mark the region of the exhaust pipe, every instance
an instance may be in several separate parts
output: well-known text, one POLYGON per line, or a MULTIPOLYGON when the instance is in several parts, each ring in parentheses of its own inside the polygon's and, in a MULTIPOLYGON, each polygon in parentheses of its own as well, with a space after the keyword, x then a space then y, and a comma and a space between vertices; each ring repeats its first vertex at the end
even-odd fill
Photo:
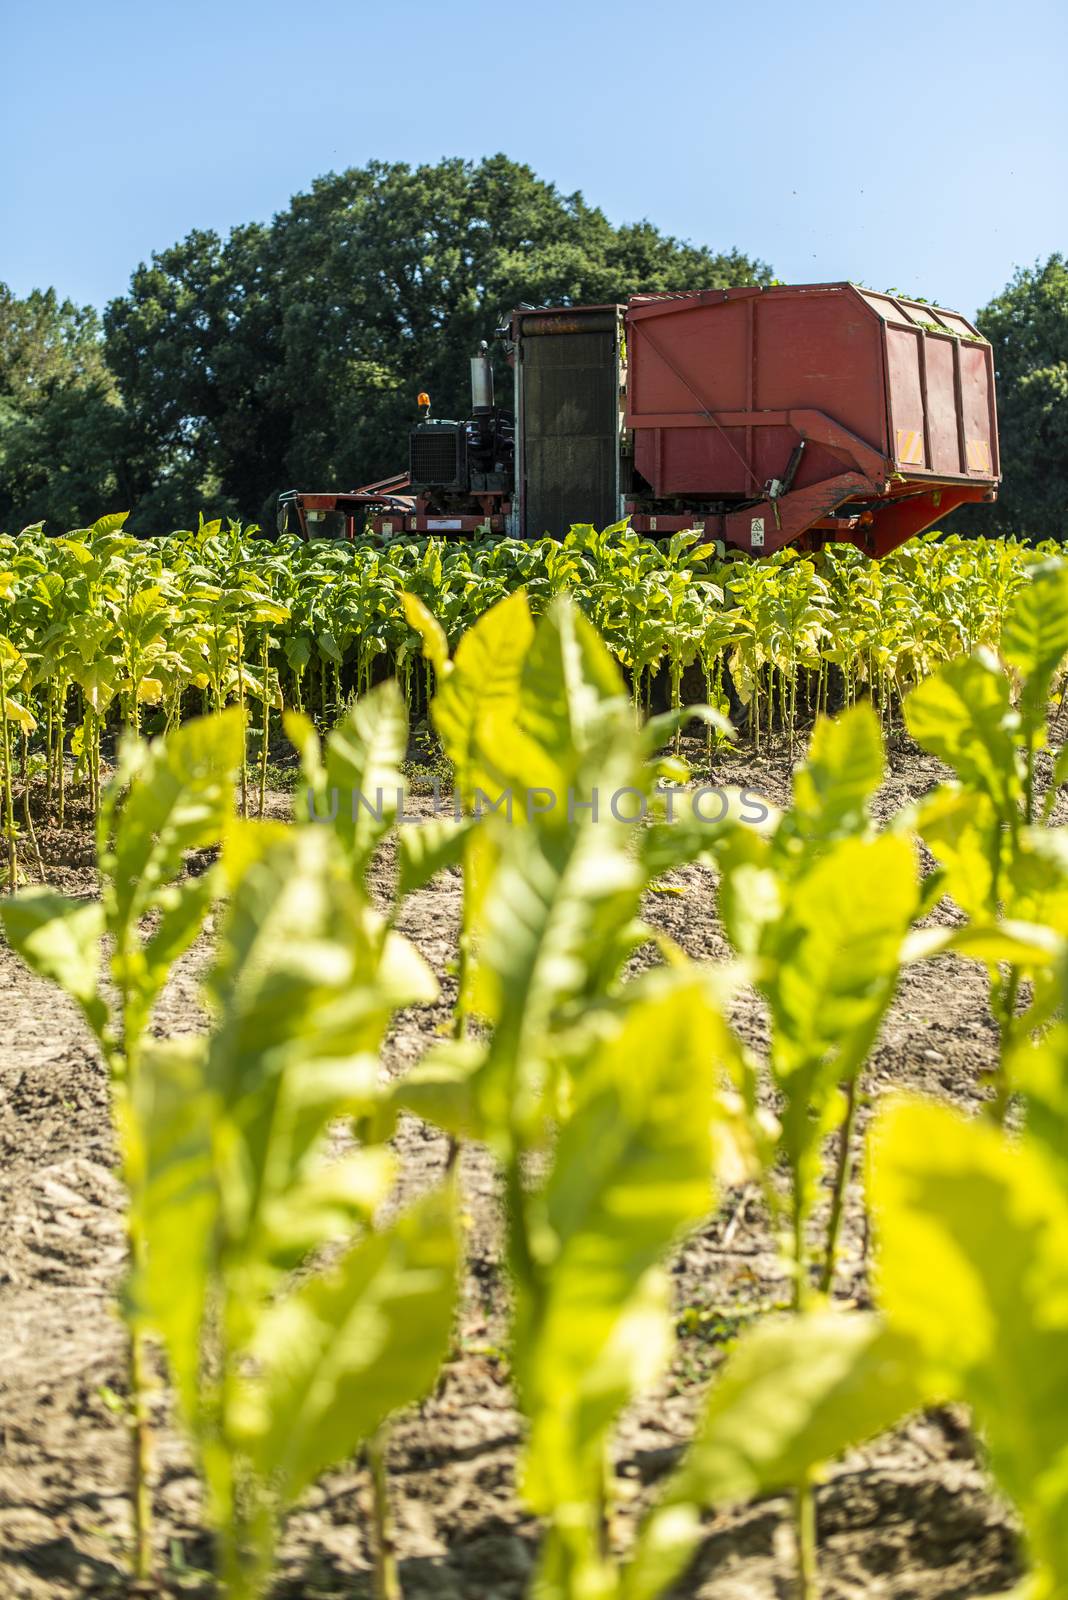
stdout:
POLYGON ((473 414, 477 415, 491 412, 494 408, 494 384, 491 358, 488 354, 488 345, 484 340, 481 345, 479 354, 471 358, 471 387, 473 414))

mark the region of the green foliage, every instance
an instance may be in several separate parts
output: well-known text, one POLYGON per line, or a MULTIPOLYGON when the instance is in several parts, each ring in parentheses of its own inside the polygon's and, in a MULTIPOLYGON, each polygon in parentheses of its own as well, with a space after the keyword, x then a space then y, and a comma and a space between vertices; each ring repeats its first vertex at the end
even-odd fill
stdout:
POLYGON ((551 1173, 542 1187, 521 1197, 527 1248, 518 1264, 514 1362, 520 1402, 530 1421, 522 1491, 533 1509, 551 1520, 539 1573, 539 1594, 580 1599, 605 1592, 599 1528, 606 1471, 605 1440, 623 1405, 658 1378, 670 1354, 672 1338, 668 1285, 658 1265, 682 1231, 698 1222, 711 1208, 713 1157, 710 1114, 715 1080, 707 1042, 719 1026, 715 1004, 701 976, 679 973, 636 988, 612 1033, 583 1065, 573 1107, 556 1145, 551 1173))
MULTIPOLYGON (((878 1230, 878 1293, 891 1325, 914 1343, 943 1394, 965 1397, 976 1411, 994 1473, 1022 1514, 1034 1571, 1027 1593, 1033 1597, 1059 1595, 1068 1583, 1068 1439, 1064 1399, 1068 1373, 1068 1198, 1063 1169, 1034 1136, 1015 1139, 939 1105, 905 1100, 883 1110, 873 1140, 870 1185, 878 1230)), ((1058 1062, 1062 1081, 1066 1062, 1062 1053, 1058 1062)))
POLYGON ((891 833, 873 836, 869 803, 883 776, 884 758, 877 724, 868 707, 855 707, 835 724, 817 724, 808 761, 795 773, 795 805, 767 838, 740 824, 727 833, 717 852, 722 870, 720 901, 725 928, 737 952, 749 962, 755 984, 768 1001, 772 1024, 769 1069, 783 1100, 779 1145, 791 1169, 795 1294, 799 1306, 807 1290, 806 1227, 819 1179, 821 1139, 846 1119, 824 1270, 825 1288, 830 1284, 853 1105, 853 1085, 870 1052, 893 995, 909 929, 919 910, 915 857, 909 843, 891 833))
MULTIPOLYGON (((521 593, 489 611, 447 663, 439 654, 432 716, 469 800, 508 784, 514 800, 511 827, 499 813, 484 817, 466 843, 471 1008, 492 1030, 488 1039, 436 1047, 397 1090, 397 1101, 458 1135, 487 1140, 502 1164, 508 1216, 508 1255, 515 1282, 513 1361, 520 1403, 531 1423, 522 1478, 525 1498, 549 1523, 538 1576, 539 1594, 586 1598, 608 1593, 615 1580, 600 1539, 610 1433, 623 1405, 657 1379, 669 1355, 674 1335, 660 1263, 678 1235, 711 1209, 716 1149, 712 1134, 720 1087, 715 1066, 729 1054, 728 1035, 706 974, 683 967, 620 989, 622 964, 645 934, 637 920, 646 875, 633 849, 633 827, 611 814, 610 798, 624 786, 647 798, 657 778, 621 677, 594 631, 571 602, 558 597, 534 626, 521 593), (543 1175, 530 1180, 534 1157, 543 1175)), ((424 621, 420 630, 433 650, 434 634, 424 621)))
POLYGON ((1018 270, 1003 292, 978 313, 978 324, 993 346, 998 386, 999 437, 1004 481, 997 507, 969 513, 968 523, 989 532, 994 525, 1006 531, 1038 538, 1063 539, 1065 532, 1066 467, 1068 450, 1068 266, 1062 253, 1053 253, 1046 262, 1018 270))
POLYGON ((202 527, 138 566, 118 521, 65 540, 0 550, 5 729, 63 714, 50 683, 80 684, 83 751, 97 750, 106 707, 134 726, 156 683, 171 732, 150 746, 128 737, 97 808, 101 901, 72 902, 42 886, 0 901, 12 945, 79 1005, 109 1062, 129 1205, 131 1371, 139 1577, 148 1581, 145 1338, 161 1338, 218 1533, 222 1587, 240 1600, 267 1587, 281 1519, 321 1472, 366 1447, 379 1553, 387 1548, 386 1430, 392 1413, 430 1391, 450 1344, 460 1267, 452 1182, 397 1214, 390 1137, 403 1110, 436 1123, 455 1140, 479 1139, 499 1166, 511 1287, 509 1357, 525 1428, 519 1490, 544 1529, 534 1591, 545 1600, 653 1600, 684 1578, 708 1508, 788 1490, 797 1498, 801 1590, 815 1592, 815 1483, 828 1460, 915 1409, 951 1397, 973 1405, 996 1473, 1028 1527, 1035 1597, 1068 1585, 1063 1409, 1068 1291, 1068 1027, 1063 1020, 1068 860, 1065 830, 1042 825, 1037 773, 1068 642, 1068 583, 1062 565, 946 542, 937 557, 872 568, 844 553, 733 569, 684 538, 657 552, 625 531, 574 530, 561 545, 280 550, 257 572, 241 530, 202 527), (881 1110, 868 1168, 878 1237, 877 1314, 829 1309, 811 1282, 812 1230, 827 1134, 837 1134, 818 1291, 832 1293, 860 1081, 905 961, 949 950, 985 963, 996 986, 1003 1054, 996 1113, 1019 1094, 1022 1135, 914 1101, 881 1110), (680 1462, 625 1553, 614 1547, 612 1445, 621 1414, 665 1377, 676 1339, 665 1262, 729 1183, 759 1182, 776 1222, 788 1194, 795 1315, 750 1327, 728 1353, 680 1462), (691 645, 714 703, 695 709, 716 737, 736 737, 719 708, 727 650, 753 714, 797 737, 799 682, 824 705, 833 668, 851 704, 837 721, 818 716, 785 812, 732 793, 718 822, 704 820, 681 763, 662 754, 683 713, 640 721, 643 676, 661 661, 677 698, 691 645), (382 1045, 397 1009, 436 1000, 435 978, 399 932, 405 896, 458 868, 464 894, 453 1037, 438 1040, 405 1077, 382 1083, 382 1045), (323 740, 307 709, 285 713, 304 787, 292 825, 236 819, 233 775, 245 771, 244 706, 275 704, 275 691, 336 724, 323 740), (660 872, 699 858, 719 871, 719 910, 736 959, 716 973, 641 922, 642 898, 660 872), (873 814, 893 696, 912 683, 907 726, 956 776, 880 832, 873 814), (415 675, 460 794, 459 814, 400 828, 415 675), (220 901, 202 1036, 156 1039, 150 1024, 164 982, 220 901), (767 1075, 727 1020, 738 984, 761 994, 770 1023, 767 1075), (392 905, 373 905, 367 884, 394 829, 397 867, 392 905), (963 924, 912 929, 942 891, 955 898, 963 924), (177 727, 189 688, 226 712, 177 727), (912 832, 920 831, 940 866, 921 893, 912 832), (627 968, 643 944, 663 961, 635 978, 627 968), (353 664, 358 694, 341 716, 342 671, 353 664))
MULTIPOLYGON (((1000 646, 1014 677, 1011 681, 986 649, 948 663, 914 690, 905 704, 906 724, 915 738, 954 769, 956 780, 939 786, 916 810, 915 825, 940 864, 939 888, 950 894, 978 927, 942 936, 940 943, 985 960, 990 974, 992 1005, 1002 1036, 1001 1062, 995 1075, 994 1116, 1004 1118, 1011 1086, 1007 1070, 1015 1042, 1048 1014, 1048 979, 1056 938, 1068 932, 1068 860, 1062 838, 1037 826, 1036 755, 1047 743, 1046 713, 1051 697, 1061 689, 1061 669, 1068 647, 1068 567, 1052 560, 1035 567, 1031 582, 1017 591, 1005 620, 1000 646), (1019 1015, 1018 996, 1024 979, 1035 984, 1030 1012, 1019 1015), (1051 937, 1027 933, 1027 923, 1051 925, 1051 937)), ((1045 809, 1049 811, 1057 792, 1052 785, 1045 809)))
POLYGON ((117 505, 121 494, 121 420, 115 379, 105 360, 100 320, 94 311, 59 300, 54 290, 34 291, 21 300, 0 283, 0 526, 21 526, 44 519, 58 529, 86 522, 103 505, 117 505))
POLYGON ((640 1529, 633 1557, 623 1576, 620 1600, 656 1600, 686 1568, 700 1538, 699 1514, 703 1509, 755 1498, 803 1484, 828 1461, 928 1402, 936 1393, 917 1364, 917 1346, 872 1315, 814 1311, 798 1317, 770 1319, 742 1335, 710 1390, 692 1444, 640 1529))
POLYGON ((1018 716, 1011 707, 1009 682, 993 657, 988 652, 952 661, 915 689, 906 703, 907 729, 917 741, 955 769, 964 785, 988 798, 999 823, 1017 824, 1023 790, 1017 748, 1018 716))
POLYGON ((144 1314, 164 1336, 224 1540, 223 1569, 233 1593, 255 1593, 266 1578, 277 1517, 325 1467, 349 1454, 391 1411, 426 1392, 444 1355, 451 1332, 456 1250, 448 1201, 436 1195, 380 1233, 368 1227, 393 1175, 387 1151, 371 1145, 332 1155, 329 1129, 339 1116, 366 1117, 378 1101, 377 1072, 382 1039, 394 1008, 434 998, 434 980, 409 945, 387 929, 350 878, 331 829, 266 824, 237 827, 227 835, 222 866, 231 896, 207 990, 215 1020, 210 1038, 188 1049, 166 1045, 154 1055, 142 1112, 152 1156, 144 1314), (339 1260, 321 1251, 350 1240, 363 1235, 339 1260), (176 1274, 186 1285, 182 1298, 172 1293, 176 1274), (175 1102, 188 1108, 175 1125, 175 1102))
MULTIPOLYGON (((190 879, 184 872, 189 852, 217 845, 232 807, 231 775, 238 762, 242 731, 236 711, 209 721, 195 722, 149 748, 127 741, 100 813, 97 831, 101 902, 77 902, 41 887, 0 903, 0 921, 13 947, 33 971, 59 985, 76 1001, 97 1040, 110 1073, 120 1159, 129 1197, 127 1220, 132 1296, 125 1301, 130 1347, 135 1542, 134 1567, 137 1578, 147 1580, 151 1559, 148 1477, 148 1428, 143 1351, 143 1323, 136 1307, 153 1209, 146 1137, 137 1109, 142 1088, 141 1065, 154 1005, 172 966, 199 934, 216 890, 212 874, 190 879), (115 1002, 101 983, 104 934, 115 1002)), ((175 1297, 173 1277, 163 1293, 188 1317, 188 1306, 175 1297)))
MULTIPOLYGON (((199 710, 236 705, 245 713, 249 752, 242 762, 242 815, 252 806, 250 758, 257 759, 262 814, 274 712, 302 714, 327 730, 377 682, 393 677, 417 717, 437 690, 434 724, 461 788, 492 788, 504 781, 494 741, 480 733, 485 755, 480 770, 467 772, 460 736, 473 717, 507 726, 515 671, 529 644, 530 626, 561 592, 569 592, 629 677, 634 706, 647 709, 657 675, 676 705, 647 724, 647 749, 675 738, 688 717, 703 723, 709 764, 720 741, 748 736, 756 749, 776 724, 794 742, 807 707, 825 710, 836 684, 849 704, 867 692, 886 730, 908 690, 972 645, 998 647, 1003 619, 1035 573, 1035 604, 1046 608, 1045 639, 1055 641, 1058 579, 1033 552, 1009 543, 919 543, 878 564, 848 546, 830 546, 811 560, 789 552, 762 562, 726 560, 689 533, 659 545, 620 526, 601 532, 577 526, 561 541, 399 539, 390 543, 264 542, 239 527, 208 523, 162 540, 131 540, 118 514, 54 540, 35 528, 0 544, 0 659, 10 760, 3 764, 5 791, 20 755, 42 762, 46 796, 62 823, 70 777, 95 808, 100 800, 102 743, 116 725, 166 731, 199 710), (703 678, 704 707, 682 706, 682 669, 703 678), (784 615, 804 610, 804 645, 786 643, 784 615), (522 588, 527 598, 499 612, 493 638, 476 625, 522 588), (731 691, 742 704, 746 727, 733 731, 725 715, 731 691)), ((532 728, 525 769, 530 786, 550 785, 560 774, 545 729, 532 728), (530 764, 536 748, 550 751, 540 777, 530 764)), ((365 845, 375 831, 366 807, 353 822, 365 845)), ((20 839, 12 796, 7 834, 20 839)), ((552 718, 562 702, 544 703, 537 715, 552 718)), ((306 786, 326 797, 321 772, 306 786)))
MULTIPOLYGON (((110 1062, 129 1207, 131 1279, 126 1308, 131 1332, 139 1577, 150 1572, 143 1336, 156 1333, 165 1343, 183 1417, 196 1444, 221 1542, 221 1571, 230 1595, 257 1594, 267 1579, 278 1517, 319 1473, 377 1430, 390 1413, 429 1389, 451 1339, 457 1248, 449 1196, 433 1195, 383 1229, 370 1226, 393 1178, 387 1148, 367 1142, 338 1156, 332 1146, 339 1117, 373 1128, 383 1098, 377 1082, 382 1040, 395 1008, 434 999, 435 980, 412 948, 369 906, 362 879, 375 839, 340 821, 335 828, 235 822, 233 778, 242 750, 240 716, 233 711, 189 725, 150 746, 127 742, 99 815, 100 902, 74 902, 40 888, 3 902, 0 912, 10 942, 36 972, 60 984, 81 1007, 110 1062), (205 989, 213 1025, 207 1037, 153 1040, 146 1034, 159 991, 221 892, 227 908, 205 989), (222 840, 221 862, 196 878, 183 873, 190 855, 222 840), (101 987, 101 939, 106 934, 114 1007, 101 987)), ((408 730, 400 697, 385 687, 361 703, 327 745, 326 775, 338 781, 392 781, 408 730)))

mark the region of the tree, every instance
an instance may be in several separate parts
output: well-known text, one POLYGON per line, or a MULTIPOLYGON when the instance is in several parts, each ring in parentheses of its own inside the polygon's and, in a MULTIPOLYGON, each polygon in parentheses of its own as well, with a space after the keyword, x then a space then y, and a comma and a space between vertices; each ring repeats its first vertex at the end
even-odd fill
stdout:
POLYGON ((1063 538, 1068 534, 1068 264, 1063 255, 1055 252, 1044 265, 1018 270, 1006 289, 979 313, 978 325, 994 346, 1003 483, 998 502, 968 519, 968 526, 1029 536, 1063 538))
POLYGON ((611 301, 638 292, 768 281, 768 268, 735 252, 723 256, 664 235, 647 222, 616 228, 579 194, 567 195, 499 154, 476 164, 452 159, 417 168, 377 162, 319 179, 267 227, 240 227, 224 241, 212 233, 196 233, 134 272, 129 295, 110 303, 105 316, 107 353, 126 407, 126 471, 136 499, 134 526, 144 529, 182 523, 203 502, 213 510, 267 519, 282 487, 353 487, 404 466, 404 435, 421 388, 430 391, 436 415, 463 415, 468 407, 467 358, 514 305, 611 301))
POLYGON ((0 283, 0 528, 13 530, 42 519, 56 532, 91 521, 103 512, 120 508, 121 492, 115 465, 122 421, 115 381, 105 361, 99 318, 94 310, 59 301, 54 290, 34 291, 22 300, 0 283))
POLYGON ((134 270, 129 295, 111 302, 105 313, 107 358, 124 400, 123 466, 134 516, 130 525, 143 533, 164 531, 187 522, 202 505, 216 515, 255 517, 262 507, 264 474, 278 470, 288 441, 287 419, 264 406, 281 339, 283 309, 277 287, 267 281, 268 230, 254 226, 235 229, 225 243, 212 231, 197 231, 134 270))

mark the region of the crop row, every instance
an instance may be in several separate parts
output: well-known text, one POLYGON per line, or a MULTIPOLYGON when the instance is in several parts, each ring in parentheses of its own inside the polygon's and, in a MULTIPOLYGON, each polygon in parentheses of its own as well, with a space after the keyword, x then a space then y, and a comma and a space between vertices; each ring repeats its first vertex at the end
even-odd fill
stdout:
POLYGON ((913 1411, 950 1399, 972 1405, 995 1473, 1027 1527, 1034 1598, 1068 1589, 1068 1026, 1062 1021, 1068 928, 1068 831, 1048 821, 1068 756, 1039 784, 1048 699, 1068 648, 1068 568, 1048 562, 1019 587, 1000 627, 1000 657, 980 647, 931 670, 905 699, 906 726, 954 775, 879 831, 869 805, 885 774, 882 729, 870 704, 818 721, 787 810, 705 823, 680 790, 668 821, 662 751, 679 718, 668 712, 640 726, 618 665, 573 601, 558 596, 535 618, 522 591, 494 604, 456 645, 417 595, 401 602, 432 683, 431 716, 469 813, 396 829, 393 807, 328 806, 328 794, 398 796, 409 728, 405 702, 393 678, 367 689, 323 743, 306 714, 286 716, 307 788, 293 825, 234 817, 243 736, 240 708, 192 721, 151 744, 128 738, 99 810, 100 901, 73 902, 40 887, 0 901, 6 935, 31 966, 75 998, 108 1066, 129 1203, 129 1327, 138 1577, 152 1572, 145 1341, 163 1341, 182 1418, 204 1476, 226 1594, 243 1598, 264 1589, 284 1513, 325 1469, 363 1445, 372 1471, 378 1596, 396 1597, 385 1459, 390 1415, 427 1393, 450 1349, 462 1259, 454 1178, 388 1223, 377 1220, 396 1171, 389 1141, 402 1111, 490 1149, 500 1168, 512 1289, 508 1365, 526 1425, 520 1494, 544 1526, 535 1593, 550 1600, 654 1600, 681 1577, 699 1544, 705 1509, 788 1488, 796 1498, 800 1593, 818 1589, 816 1482, 826 1461, 913 1411), (679 1464, 623 1542, 618 1537, 611 1444, 622 1410, 662 1379, 676 1339, 665 1264, 681 1237, 708 1217, 725 1185, 758 1183, 785 1240, 791 1309, 749 1325, 728 1353, 679 1464), (1001 1043, 996 1078, 981 1118, 901 1095, 880 1103, 867 1147, 867 1191, 874 1218, 876 1309, 858 1312, 835 1297, 843 1200, 855 1156, 858 1083, 905 964, 951 952, 986 964, 1001 1043), (403 901, 448 866, 462 869, 463 903, 455 1026, 402 1078, 384 1084, 379 1053, 395 1010, 435 999, 436 979, 396 928, 403 901), (641 922, 642 893, 666 871, 695 860, 715 866, 730 963, 695 964, 641 922), (151 1018, 169 971, 217 907, 220 933, 207 983, 209 1033, 161 1040, 151 1018), (744 984, 763 995, 771 1025, 767 1060, 757 1059, 731 1028, 731 996, 744 984), (477 817, 469 802, 502 789, 576 794, 586 805, 477 817), (392 906, 374 908, 367 869, 390 833, 399 858, 392 906), (639 796, 648 819, 639 829, 590 804, 595 792, 639 796), (915 928, 943 894, 963 913, 951 926, 915 928), (653 941, 663 962, 625 982, 629 957, 653 941), (829 1208, 817 1208, 825 1138, 834 1134, 829 1208), (185 876, 186 852, 221 846, 216 866, 185 876), (920 839, 938 866, 920 877, 920 839))
POLYGON ((573 595, 625 672, 636 703, 679 704, 684 674, 695 671, 701 697, 734 717, 757 746, 771 726, 783 726, 792 741, 800 719, 869 691, 885 720, 893 717, 905 692, 941 662, 984 643, 996 644, 1006 606, 1037 552, 1013 541, 919 540, 878 564, 848 545, 832 545, 813 558, 787 552, 763 561, 727 561, 691 532, 657 544, 620 527, 601 532, 578 526, 560 542, 398 540, 388 543, 274 542, 215 522, 159 539, 129 539, 118 515, 55 539, 36 528, 0 541, 0 668, 13 762, 21 751, 25 777, 42 776, 61 821, 65 802, 65 754, 76 759, 75 777, 99 800, 100 738, 109 725, 162 732, 194 714, 241 704, 264 772, 273 719, 283 707, 309 711, 323 728, 334 724, 348 700, 388 675, 398 677, 410 706, 425 709, 429 684, 400 598, 406 591, 420 598, 440 621, 451 645, 493 605, 522 586, 536 617, 562 592, 573 595))

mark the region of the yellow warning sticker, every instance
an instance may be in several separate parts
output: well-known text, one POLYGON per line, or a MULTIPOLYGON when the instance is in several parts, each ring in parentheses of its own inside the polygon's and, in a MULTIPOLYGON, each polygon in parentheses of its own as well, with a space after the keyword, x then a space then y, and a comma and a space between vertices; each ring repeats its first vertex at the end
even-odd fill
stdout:
POLYGON ((970 472, 975 472, 989 475, 992 471, 992 465, 990 447, 986 440, 974 438, 966 438, 966 451, 967 467, 970 472))
POLYGON ((897 460, 899 464, 920 466, 924 465, 924 447, 922 430, 911 430, 898 428, 897 433, 897 460))

